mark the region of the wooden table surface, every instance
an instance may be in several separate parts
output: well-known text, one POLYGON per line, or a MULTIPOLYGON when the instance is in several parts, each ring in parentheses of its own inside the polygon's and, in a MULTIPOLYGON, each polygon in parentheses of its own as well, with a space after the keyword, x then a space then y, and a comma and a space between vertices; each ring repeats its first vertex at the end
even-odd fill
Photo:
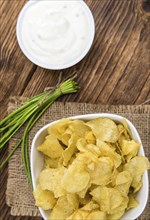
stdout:
MULTIPOLYGON (((70 101, 109 104, 141 104, 150 98, 150 37, 150 6, 147 0, 86 0, 95 18, 96 30, 95 40, 91 49, 87 56, 78 64, 68 69, 62 70, 63 74, 63 78, 69 76, 72 72, 77 71, 78 75, 77 81, 82 89, 76 94, 63 97, 58 101, 70 101)), ((37 66, 30 62, 22 53, 18 45, 16 37, 16 24, 18 15, 26 0, 0 0, 0 44, 1 48, 0 69, 0 118, 3 118, 7 113, 7 105, 10 96, 32 96, 44 90, 45 87, 56 85, 60 71, 53 71, 44 69, 37 66)), ((7 172, 7 164, 0 172, 0 196, 0 219, 5 220, 23 220, 40 219, 42 218, 20 217, 14 217, 10 215, 10 208, 6 205, 5 198, 5 194, 8 171, 7 172)), ((6 149, 1 152, 1 160, 8 154, 6 149)))

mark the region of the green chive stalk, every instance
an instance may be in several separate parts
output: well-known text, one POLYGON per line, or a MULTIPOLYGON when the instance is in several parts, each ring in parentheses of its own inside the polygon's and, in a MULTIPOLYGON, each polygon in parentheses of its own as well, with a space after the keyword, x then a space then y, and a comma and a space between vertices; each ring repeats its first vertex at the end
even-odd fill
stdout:
POLYGON ((28 146, 29 133, 32 128, 37 121, 43 114, 52 104, 53 102, 61 96, 65 94, 67 94, 74 93, 78 91, 79 87, 76 82, 72 79, 69 79, 61 83, 59 87, 52 91, 48 91, 37 95, 27 100, 23 105, 0 121, 0 138, 1 136, 0 145, 0 149, 1 151, 5 147, 7 142, 17 133, 20 128, 24 125, 26 126, 23 134, 19 141, 13 148, 5 159, 0 165, 1 169, 8 161, 17 149, 20 145, 21 146, 22 154, 22 158, 24 165, 25 171, 30 183, 32 184, 31 174, 30 170, 29 153, 29 144, 28 146))

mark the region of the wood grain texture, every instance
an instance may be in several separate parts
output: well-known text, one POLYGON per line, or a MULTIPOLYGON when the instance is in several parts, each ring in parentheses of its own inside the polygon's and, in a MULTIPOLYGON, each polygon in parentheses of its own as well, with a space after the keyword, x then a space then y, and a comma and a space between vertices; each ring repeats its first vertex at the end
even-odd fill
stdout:
MULTIPOLYGON (((86 0, 94 16, 96 27, 96 33, 93 45, 87 56, 79 63, 73 67, 63 70, 63 79, 68 76, 74 71, 78 71, 78 76, 77 81, 81 88, 77 94, 65 96, 60 99, 62 101, 70 101, 109 104, 141 104, 150 98, 150 10, 148 0, 86 0)), ((44 90, 44 87, 56 85, 58 79, 59 71, 53 71, 40 68, 33 64, 24 56, 19 47, 17 42, 15 30, 18 15, 26 0, 0 0, 0 45, 1 49, 0 64, 0 118, 3 118, 7 113, 7 104, 10 96, 17 95, 32 96, 44 90)), ((0 202, 0 219, 5 220, 29 220, 34 219, 38 220, 40 218, 18 217, 14 217, 10 215, 10 210, 5 203, 5 194, 7 178, 7 166, 0 170, 0 191, 1 195, 0 202)), ((1 151, 1 159, 7 155, 7 150, 1 151)))

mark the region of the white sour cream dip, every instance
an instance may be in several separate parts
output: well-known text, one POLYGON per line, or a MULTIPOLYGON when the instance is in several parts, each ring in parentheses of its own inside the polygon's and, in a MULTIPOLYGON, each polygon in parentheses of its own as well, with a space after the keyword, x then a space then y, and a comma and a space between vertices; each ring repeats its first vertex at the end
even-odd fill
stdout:
POLYGON ((33 59, 46 65, 64 65, 72 61, 82 55, 89 45, 93 40, 94 36, 91 37, 91 27, 90 23, 89 14, 86 7, 85 8, 85 3, 81 0, 34 0, 26 10, 24 10, 21 26, 21 30, 20 32, 22 43, 25 49, 30 55, 33 59))

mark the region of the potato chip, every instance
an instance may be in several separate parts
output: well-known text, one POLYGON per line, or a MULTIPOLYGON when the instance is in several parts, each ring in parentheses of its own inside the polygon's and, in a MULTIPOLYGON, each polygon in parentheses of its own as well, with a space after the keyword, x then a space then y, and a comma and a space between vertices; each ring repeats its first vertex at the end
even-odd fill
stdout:
POLYGON ((50 157, 51 158, 55 158, 53 159, 60 157, 62 155, 63 149, 63 148, 55 136, 51 134, 52 135, 48 135, 43 143, 44 144, 42 144, 36 148, 44 154, 50 157))
POLYGON ((114 169, 111 176, 111 182, 112 186, 115 186, 116 184, 116 179, 119 172, 118 171, 114 166, 114 169))
POLYGON ((88 194, 90 193, 86 193, 84 197, 83 198, 79 197, 79 201, 80 205, 83 205, 81 206, 85 205, 91 201, 92 197, 92 196, 88 194))
POLYGON ((129 171, 125 171, 121 172, 117 175, 116 180, 116 184, 115 188, 117 189, 122 193, 126 195, 128 195, 129 189, 132 181, 132 177, 129 171))
POLYGON ((139 202, 138 204, 138 201, 135 200, 135 194, 130 194, 128 195, 129 199, 127 210, 135 207, 138 206, 139 202))
POLYGON ((76 193, 78 194, 80 198, 84 198, 87 192, 91 185, 91 181, 89 181, 86 187, 82 190, 76 193))
POLYGON ((93 133, 94 132, 90 131, 85 134, 85 139, 88 144, 94 144, 95 146, 96 142, 96 138, 93 133))
POLYGON ((65 174, 66 170, 63 166, 62 167, 54 169, 50 168, 48 169, 44 169, 40 174, 39 179, 39 183, 40 185, 43 190, 49 190, 53 192, 55 197, 56 198, 57 198, 61 196, 66 195, 66 191, 62 188, 61 183, 60 185, 61 180, 65 174))
POLYGON ((44 158, 44 168, 57 168, 59 166, 59 162, 60 158, 53 159, 45 155, 44 158))
POLYGON ((93 211, 88 215, 87 216, 85 219, 86 220, 107 220, 107 217, 105 212, 99 211, 93 211))
POLYGON ((64 151, 62 155, 63 157, 63 165, 66 166, 67 166, 71 158, 74 154, 75 153, 77 152, 76 141, 77 143, 78 137, 76 134, 73 134, 69 140, 68 145, 68 146, 64 151))
POLYGON ((142 185, 142 181, 141 181, 137 183, 136 187, 134 187, 133 193, 135 193, 139 191, 143 184, 142 185))
POLYGON ((66 145, 67 145, 67 142, 63 142, 62 138, 62 134, 64 134, 67 129, 69 125, 72 121, 73 120, 67 119, 61 119, 61 120, 53 124, 48 128, 48 132, 49 134, 53 134, 55 136, 66 145))
POLYGON ((88 126, 87 125, 84 121, 80 120, 73 120, 71 124, 70 122, 69 128, 73 131, 71 132, 75 133, 78 137, 83 138, 81 137, 85 138, 86 134, 91 131, 91 128, 88 126))
POLYGON ((67 128, 65 132, 61 135, 61 139, 62 143, 64 143, 67 147, 69 142, 69 141, 71 137, 72 133, 71 129, 67 128))
POLYGON ((91 178, 91 183, 98 185, 106 185, 110 182, 113 168, 113 164, 111 159, 108 157, 101 157, 99 158, 97 163, 95 163, 94 169, 89 169, 89 173, 91 178))
MULTIPOLYGON (((85 220, 87 215, 90 213, 84 210, 78 209, 79 210, 75 211, 71 217, 72 220, 85 220)), ((71 218, 66 219, 68 220, 71 218)))
POLYGON ((109 188, 104 186, 99 186, 93 190, 90 194, 93 196, 93 200, 97 202, 100 206, 100 210, 106 212, 110 213, 111 212, 116 208, 120 206, 124 199, 122 195, 119 190, 113 188, 109 188))
POLYGON ((133 179, 132 180, 131 186, 134 188, 138 188, 139 190, 138 184, 142 181, 141 180, 143 174, 145 170, 150 168, 150 163, 149 163, 147 158, 143 156, 135 156, 137 157, 132 158, 129 162, 125 164, 123 169, 130 172, 131 175, 133 179))
MULTIPOLYGON (((127 136, 128 133, 129 137, 132 137, 132 134, 128 126, 127 122, 125 118, 124 117, 122 122, 127 134, 124 134, 127 136)), ((124 133, 125 133, 125 132, 124 131, 124 133)))
MULTIPOLYGON (((94 154, 92 152, 88 151, 89 152, 80 153, 76 154, 76 161, 78 164, 78 161, 84 163, 82 164, 86 165, 86 167, 92 163, 95 162, 93 163, 98 163, 98 157, 94 154)), ((93 165, 91 168, 92 169, 94 169, 93 165)))
POLYGON ((97 145, 100 149, 102 155, 105 156, 110 157, 113 161, 116 168, 119 167, 122 161, 121 156, 112 149, 109 145, 102 141, 98 139, 97 141, 97 145))
POLYGON ((88 144, 86 140, 84 138, 80 138, 80 140, 79 138, 76 144, 77 148, 79 151, 84 153, 85 152, 90 152, 96 155, 96 156, 100 156, 101 154, 99 147, 95 146, 97 145, 92 144, 88 144))
POLYGON ((53 209, 49 217, 49 220, 63 220, 70 216, 73 212, 74 211, 73 207, 68 201, 66 196, 61 196, 63 197, 59 197, 56 204, 53 209))
POLYGON ((129 141, 131 140, 127 141, 129 140, 122 140, 121 143, 121 149, 124 156, 125 154, 127 163, 129 160, 137 155, 139 148, 141 145, 140 143, 137 143, 133 140, 129 141))
POLYGON ((71 193, 75 193, 79 192, 84 189, 88 185, 90 178, 90 176, 88 172, 84 170, 83 165, 82 163, 73 163, 68 169, 66 173, 63 177, 61 183, 62 186, 67 192, 71 193))
MULTIPOLYGON (((126 196, 122 195, 122 201, 119 206, 118 206, 115 208, 110 210, 108 214, 109 214, 108 217, 109 215, 108 220, 111 216, 111 219, 115 219, 113 220, 117 219, 121 219, 120 218, 124 213, 128 205, 129 200, 128 196, 126 196)), ((115 200, 114 201, 115 203, 115 200)))
POLYGON ((71 193, 67 194, 67 199, 69 204, 72 205, 73 209, 75 210, 79 208, 79 199, 78 195, 74 194, 69 194, 71 193))
POLYGON ((107 215, 107 220, 119 220, 122 215, 124 214, 125 210, 126 209, 118 209, 118 211, 116 213, 110 214, 107 215))
POLYGON ((92 201, 89 202, 81 208, 82 210, 89 211, 89 212, 96 209, 99 209, 99 205, 94 201, 90 200, 92 201))
POLYGON ((108 118, 96 118, 98 119, 94 119, 88 122, 87 123, 88 126, 91 127, 92 130, 94 135, 96 136, 96 138, 100 140, 109 142, 114 143, 118 140, 119 136, 119 132, 116 124, 115 123, 115 122, 108 118))
POLYGON ((55 200, 54 195, 51 191, 47 190, 42 190, 40 186, 41 185, 37 185, 37 186, 33 192, 33 194, 35 199, 35 203, 36 201, 35 205, 40 207, 44 210, 48 210, 53 208, 56 203, 56 198, 55 200))

